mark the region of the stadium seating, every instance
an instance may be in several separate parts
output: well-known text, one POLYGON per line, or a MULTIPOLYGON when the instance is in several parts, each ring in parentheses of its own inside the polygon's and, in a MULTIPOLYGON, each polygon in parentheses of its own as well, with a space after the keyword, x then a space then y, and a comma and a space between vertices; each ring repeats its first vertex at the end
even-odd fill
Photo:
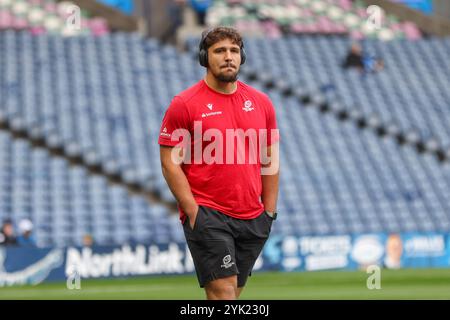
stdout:
POLYGON ((371 12, 367 13, 367 5, 360 1, 340 0, 300 0, 294 1, 272 0, 255 0, 249 1, 237 0, 217 0, 208 12, 207 20, 208 26, 227 25, 234 26, 246 34, 263 37, 279 38, 286 34, 349 34, 353 39, 373 38, 388 40, 404 38, 415 40, 421 38, 421 33, 417 26, 410 22, 401 22, 393 15, 381 16, 380 26, 368 22, 371 12))
MULTIPOLYGON (((449 79, 447 55, 450 44, 448 40, 431 39, 418 41, 366 42, 368 50, 376 50, 385 58, 386 70, 381 73, 364 77, 341 70, 340 65, 350 41, 340 37, 302 36, 274 40, 246 39, 248 63, 243 66, 247 70, 259 70, 259 81, 253 82, 243 74, 241 79, 268 93, 275 104, 282 137, 281 151, 283 162, 280 181, 279 219, 273 226, 274 234, 317 235, 386 231, 450 231, 449 164, 439 164, 430 154, 419 154, 410 146, 400 147, 394 139, 378 137, 372 130, 362 130, 352 121, 341 121, 332 113, 322 113, 317 107, 322 100, 359 108, 350 117, 371 116, 369 125, 376 126, 378 122, 398 124, 403 131, 418 129, 421 135, 437 138, 438 143, 450 142, 450 135, 444 121, 448 117, 449 79), (286 97, 280 93, 286 83, 312 94, 311 102, 302 104, 294 97, 286 97), (272 89, 264 88, 264 73, 285 81, 278 81, 272 89)), ((119 174, 127 182, 159 194, 166 201, 174 201, 160 170, 157 139, 163 114, 173 96, 200 79, 205 72, 189 53, 178 53, 174 48, 137 35, 120 33, 96 37, 85 36, 69 38, 52 35, 33 36, 27 32, 6 31, 0 33, 0 78, 0 124, 7 123, 12 131, 25 131, 33 138, 42 138, 48 147, 63 148, 65 156, 80 156, 88 163, 100 165, 106 172, 119 174)), ((171 216, 165 207, 149 204, 141 196, 131 196, 121 187, 109 185, 104 177, 91 176, 85 168, 70 166, 67 161, 1 134, 1 178, 0 215, 17 219, 25 215, 35 221, 38 229, 38 240, 41 245, 79 243, 81 234, 91 231, 100 244, 120 243, 129 239, 142 242, 182 239, 182 232, 176 214, 171 216)), ((418 139, 413 130, 408 140, 418 139)))
POLYGON ((274 226, 274 232, 280 232, 284 234, 337 234, 369 232, 445 231, 450 230, 450 204, 449 199, 450 165, 441 166, 431 154, 420 155, 410 146, 399 147, 394 139, 378 137, 372 130, 360 130, 353 121, 340 122, 332 113, 324 114, 312 105, 300 105, 297 99, 284 97, 275 89, 270 89, 269 94, 276 107, 279 127, 284 142, 281 146, 282 168, 280 180, 279 211, 285 213, 274 226))
POLYGON ((358 108, 367 116, 375 114, 385 123, 395 123, 403 132, 417 131, 423 140, 435 139, 446 149, 450 149, 450 130, 447 124, 450 117, 449 103, 450 99, 450 67, 449 58, 450 38, 446 39, 431 38, 418 41, 399 40, 388 42, 373 40, 366 40, 362 42, 365 52, 369 55, 380 57, 384 60, 385 68, 381 73, 363 75, 353 70, 343 71, 341 66, 352 42, 348 38, 337 36, 291 36, 278 39, 263 39, 249 38, 246 42, 246 50, 249 56, 248 66, 255 70, 264 70, 277 78, 283 79, 296 88, 300 87, 314 94, 325 98, 331 103, 339 103, 348 108, 358 108))
POLYGON ((10 119, 20 118, 25 127, 35 129, 51 144, 61 145, 68 154, 99 160, 107 172, 121 174, 129 182, 151 187, 153 191, 160 191, 165 199, 174 200, 166 186, 159 167, 159 148, 157 143, 162 115, 173 96, 185 87, 201 78, 202 68, 194 64, 189 56, 177 54, 173 47, 164 47, 153 40, 146 41, 139 37, 122 33, 101 37, 80 37, 63 39, 53 35, 34 37, 25 32, 18 33, 11 31, 0 34, 0 49, 7 53, 1 63, 2 71, 0 104, 10 119))
POLYGON ((98 245, 106 245, 138 242, 143 243, 181 241, 183 236, 178 217, 170 214, 167 208, 157 204, 151 204, 141 196, 128 194, 127 190, 122 187, 110 185, 104 177, 90 175, 85 168, 71 166, 67 160, 53 156, 44 149, 35 148, 24 140, 17 140, 4 131, 0 131, 0 221, 9 217, 16 223, 23 218, 31 219, 35 225, 35 236, 40 247, 53 246, 81 245, 84 234, 91 234, 98 245))
POLYGON ((87 12, 81 10, 80 25, 73 28, 71 24, 73 20, 66 20, 74 14, 73 7, 73 3, 69 1, 56 2, 55 0, 0 0, 0 29, 28 30, 35 35, 46 33, 59 34, 63 36, 73 36, 83 34, 101 35, 109 33, 109 28, 105 19, 100 17, 89 17, 87 12))

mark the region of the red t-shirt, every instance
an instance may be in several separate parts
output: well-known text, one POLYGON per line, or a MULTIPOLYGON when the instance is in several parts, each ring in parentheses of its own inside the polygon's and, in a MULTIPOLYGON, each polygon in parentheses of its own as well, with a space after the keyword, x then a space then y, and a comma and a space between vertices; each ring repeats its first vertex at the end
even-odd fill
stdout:
MULTIPOLYGON (((182 169, 186 176, 195 199, 198 204, 210 207, 230 216, 241 219, 252 219, 258 216, 264 209, 261 199, 262 188, 261 173, 261 160, 259 156, 259 143, 266 139, 260 139, 266 131, 267 146, 279 141, 275 112, 274 108, 268 96, 244 83, 237 81, 237 90, 231 94, 223 94, 213 90, 202 80, 196 84, 174 97, 163 118, 158 144, 168 146, 175 146, 184 142, 185 146, 190 145, 191 157, 191 162, 181 164, 182 169), (190 134, 190 140, 175 133, 175 129, 182 129, 190 134), (244 132, 248 133, 247 138, 242 138, 244 132), (252 150, 256 150, 257 154, 252 156, 252 150), (243 154, 245 148, 245 162, 243 154)), ((180 219, 184 221, 185 215, 180 208, 180 219)))

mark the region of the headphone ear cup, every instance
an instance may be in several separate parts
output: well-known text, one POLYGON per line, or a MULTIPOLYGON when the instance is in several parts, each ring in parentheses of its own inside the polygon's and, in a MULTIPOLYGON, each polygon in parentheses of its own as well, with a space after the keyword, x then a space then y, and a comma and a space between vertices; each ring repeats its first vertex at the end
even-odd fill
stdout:
POLYGON ((212 30, 213 29, 208 29, 210 30, 203 31, 199 45, 199 55, 198 53, 199 61, 200 65, 206 68, 208 67, 208 55, 206 47, 205 49, 206 43, 206 38, 208 35, 212 30))
POLYGON ((207 51, 204 49, 200 49, 199 52, 199 62, 201 66, 206 67, 207 67, 208 63, 207 51))
POLYGON ((245 63, 246 59, 246 53, 244 47, 242 47, 241 50, 241 65, 245 63))

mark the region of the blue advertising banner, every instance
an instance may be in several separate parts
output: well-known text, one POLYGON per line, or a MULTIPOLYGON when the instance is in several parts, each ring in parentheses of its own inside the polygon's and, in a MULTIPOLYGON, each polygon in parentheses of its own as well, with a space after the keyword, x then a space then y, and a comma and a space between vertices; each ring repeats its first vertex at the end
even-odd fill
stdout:
POLYGON ((0 249, 0 286, 7 286, 25 284, 37 284, 45 280, 53 281, 62 281, 75 274, 79 275, 82 279, 97 278, 124 277, 146 275, 181 274, 194 272, 194 267, 191 255, 186 244, 168 243, 170 244, 125 246, 83 248, 75 247, 46 249, 9 247, 0 249))
POLYGON ((7 286, 29 284, 35 285, 45 280, 56 279, 60 280, 65 279, 64 274, 64 249, 46 249, 24 248, 0 248, 0 287, 7 286))
MULTIPOLYGON (((441 233, 410 233, 394 234, 376 233, 370 234, 320 236, 283 236, 274 234, 268 239, 264 248, 254 267, 254 271, 278 270, 283 271, 352 270, 365 269, 373 264, 388 269, 450 267, 450 235, 441 233)), ((0 247, 0 287, 27 284, 33 285, 46 281, 64 281, 75 275, 83 279, 180 274, 195 273, 194 265, 186 243, 169 243, 164 244, 91 247, 45 248, 0 247)))
POLYGON ((450 263, 449 246, 448 240, 445 234, 437 233, 421 234, 415 233, 401 234, 402 251, 400 267, 448 267, 450 263))
POLYGON ((108 5, 117 9, 128 15, 130 15, 132 14, 134 9, 134 5, 133 0, 97 0, 100 2, 104 4, 108 5))
POLYGON ((297 271, 307 271, 341 269, 355 270, 360 269, 365 269, 370 265, 377 265, 388 269, 409 268, 450 267, 450 236, 442 233, 430 233, 424 234, 416 233, 394 234, 377 233, 373 234, 326 236, 299 237, 293 236, 271 236, 266 243, 262 256, 263 260, 263 269, 268 270, 297 271))
POLYGON ((433 9, 432 0, 390 0, 392 1, 404 4, 414 9, 419 10, 425 13, 426 14, 431 14, 433 13, 433 9))

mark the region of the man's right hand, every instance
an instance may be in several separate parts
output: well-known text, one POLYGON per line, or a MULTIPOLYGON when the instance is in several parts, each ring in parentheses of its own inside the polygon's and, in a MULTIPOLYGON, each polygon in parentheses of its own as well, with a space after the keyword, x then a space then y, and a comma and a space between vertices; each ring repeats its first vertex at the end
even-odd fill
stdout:
POLYGON ((189 225, 190 223, 191 230, 193 230, 198 212, 199 210, 199 205, 197 205, 196 203, 194 204, 185 210, 184 211, 187 216, 188 216, 189 220, 189 225))
POLYGON ((189 183, 179 163, 174 163, 172 157, 173 151, 176 155, 181 149, 178 147, 174 147, 160 146, 160 155, 163 175, 167 182, 181 209, 188 217, 190 221, 191 229, 195 223, 195 222, 199 208, 191 191, 189 183))

